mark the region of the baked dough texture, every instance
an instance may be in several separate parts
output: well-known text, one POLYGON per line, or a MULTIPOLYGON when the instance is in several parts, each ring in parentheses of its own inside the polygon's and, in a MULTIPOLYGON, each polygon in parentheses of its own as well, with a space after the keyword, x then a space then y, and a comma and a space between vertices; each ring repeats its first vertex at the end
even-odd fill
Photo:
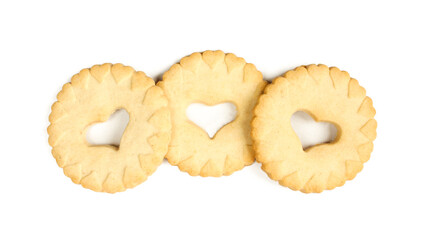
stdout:
POLYGON ((244 59, 237 57, 233 54, 226 54, 221 51, 206 51, 202 53, 195 53, 181 59, 180 63, 173 65, 163 76, 163 81, 158 82, 158 86, 162 87, 169 100, 173 130, 169 150, 166 156, 170 164, 178 166, 180 170, 188 173, 193 176, 199 175, 204 177, 228 175, 254 162, 254 154, 250 132, 250 124, 252 117, 252 111, 266 84, 263 80, 262 75, 253 64, 246 63, 244 59), (200 103, 208 105, 215 105, 226 102, 234 104, 237 110, 237 115, 234 120, 221 128, 211 140, 206 132, 189 120, 186 115, 186 108, 193 103, 200 103))
POLYGON ((376 113, 371 99, 367 97, 365 89, 358 84, 357 80, 350 78, 349 74, 335 67, 329 68, 324 65, 310 65, 299 67, 274 80, 271 84, 267 86, 254 111, 255 115, 252 122, 252 135, 257 161, 262 163, 262 168, 272 179, 278 181, 281 185, 306 193, 319 192, 341 186, 348 180, 352 179, 363 169, 363 164, 368 160, 373 149, 373 141, 376 137, 376 131, 377 123, 374 117, 376 113), (317 145, 304 150, 298 137, 291 126, 290 117, 297 111, 304 111, 311 115, 316 121, 332 122, 338 130, 337 137, 332 143, 317 145))
POLYGON ((94 191, 111 193, 123 191, 128 188, 134 187, 146 180, 156 169, 160 165, 167 150, 170 138, 171 123, 168 102, 161 89, 155 85, 154 81, 142 72, 136 72, 133 68, 119 64, 96 65, 89 69, 84 69, 72 77, 71 82, 65 84, 57 96, 57 101, 52 106, 52 111, 49 118, 51 124, 48 128, 49 138, 49 143, 52 147, 52 153, 56 160, 58 165, 63 168, 64 174, 74 182, 94 191), (108 145, 91 146, 86 139, 86 129, 93 123, 106 121, 113 112, 123 107, 129 114, 130 119, 121 140, 119 147, 108 145))

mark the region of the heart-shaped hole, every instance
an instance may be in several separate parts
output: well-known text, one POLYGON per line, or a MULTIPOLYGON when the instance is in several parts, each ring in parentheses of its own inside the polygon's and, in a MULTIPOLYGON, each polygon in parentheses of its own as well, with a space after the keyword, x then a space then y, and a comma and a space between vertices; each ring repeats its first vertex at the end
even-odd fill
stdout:
POLYGON ((305 150, 313 146, 321 144, 333 142, 336 138, 337 134, 337 129, 334 124, 327 122, 317 122, 308 114, 302 111, 298 111, 293 114, 291 118, 291 123, 292 127, 299 138, 301 142, 303 149, 305 150))
POLYGON ((87 129, 86 136, 87 141, 91 145, 111 145, 117 147, 119 147, 122 136, 127 125, 129 121, 129 116, 128 112, 124 109, 119 109, 113 113, 106 122, 97 123, 92 125, 87 129))
POLYGON ((224 126, 231 122, 236 118, 237 114, 236 106, 231 103, 223 103, 212 106, 207 105, 198 103, 194 103, 189 105, 186 111, 186 114, 189 119, 206 132, 207 132, 208 136, 212 139, 219 130, 224 126))

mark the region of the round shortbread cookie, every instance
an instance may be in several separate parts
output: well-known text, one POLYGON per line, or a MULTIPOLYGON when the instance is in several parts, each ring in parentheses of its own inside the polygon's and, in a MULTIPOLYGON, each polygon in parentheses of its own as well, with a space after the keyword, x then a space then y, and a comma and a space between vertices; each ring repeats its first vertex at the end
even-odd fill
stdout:
POLYGON ((52 147, 52 153, 59 166, 63 168, 64 172, 73 182, 95 191, 113 193, 134 187, 146 180, 148 176, 152 174, 161 163, 167 151, 170 138, 171 123, 168 102, 161 89, 155 85, 154 81, 142 72, 136 72, 130 67, 119 64, 104 64, 94 66, 89 69, 84 69, 72 77, 71 83, 66 83, 58 94, 57 101, 52 106, 52 111, 49 117, 51 124, 48 128, 49 138, 49 143, 52 147), (128 112, 130 119, 122 137, 119 147, 108 145, 91 146, 86 139, 86 131, 91 124, 106 121, 111 114, 117 110, 123 108, 128 112))
POLYGON ((250 133, 250 124, 252 117, 252 111, 266 83, 263 79, 261 74, 253 64, 246 63, 244 59, 237 57, 233 54, 226 54, 221 51, 206 51, 202 53, 195 53, 181 59, 180 63, 173 65, 163 76, 163 81, 158 82, 169 100, 173 130, 169 150, 166 156, 170 164, 178 166, 181 171, 187 172, 191 175, 210 176, 214 177, 231 174, 254 162, 254 155, 250 133), (237 109, 237 115, 234 120, 221 128, 212 138, 203 130, 186 117, 186 108, 193 103, 202 103, 208 105, 215 105, 226 102, 234 104, 237 109))
POLYGON ((343 185, 345 181, 353 179, 363 167, 363 163, 368 160, 373 149, 373 141, 376 137, 377 122, 374 118, 375 112, 371 99, 367 97, 365 89, 358 84, 357 80, 350 78, 349 74, 334 67, 330 68, 324 65, 310 65, 299 67, 274 80, 272 84, 267 86, 254 111, 255 115, 252 122, 252 135, 257 161, 262 163, 262 168, 272 179, 277 181, 284 186, 307 193, 316 192, 321 192, 326 189, 331 189, 343 185), (329 122, 335 125, 338 130, 336 139, 330 143, 317 145, 304 150, 298 137, 291 126, 291 115, 298 111, 305 111, 317 121, 329 122))

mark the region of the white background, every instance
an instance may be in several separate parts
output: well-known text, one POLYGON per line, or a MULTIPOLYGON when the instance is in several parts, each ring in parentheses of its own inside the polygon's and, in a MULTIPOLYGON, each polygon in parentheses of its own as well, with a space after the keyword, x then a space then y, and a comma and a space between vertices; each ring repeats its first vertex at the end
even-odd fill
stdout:
POLYGON ((327 2, 321 1, 280 3, 281 1, 176 1, 132 1, 36 1, 0 1, 0 84, 1 112, 0 213, 0 239, 305 239, 420 239, 421 206, 420 185, 421 158, 419 152, 421 86, 420 7, 416 1, 367 1, 327 2), (219 49, 236 54, 255 64, 267 81, 299 65, 321 63, 345 69, 365 87, 377 111, 378 133, 372 158, 365 164, 362 172, 344 186, 321 194, 303 194, 281 186, 269 179, 256 163, 228 177, 214 178, 191 177, 165 162, 146 182, 131 190, 113 195, 93 192, 71 182, 56 164, 47 142, 48 117, 51 105, 62 85, 81 69, 105 62, 123 63, 145 72, 156 80, 173 64, 182 57, 196 51, 202 51, 219 49))

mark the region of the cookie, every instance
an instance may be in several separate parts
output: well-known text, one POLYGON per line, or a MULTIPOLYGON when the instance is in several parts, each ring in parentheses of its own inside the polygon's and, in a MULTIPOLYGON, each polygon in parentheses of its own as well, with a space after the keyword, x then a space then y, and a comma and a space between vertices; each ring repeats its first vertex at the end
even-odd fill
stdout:
POLYGON ((52 147, 52 153, 58 164, 72 181, 94 191, 111 193, 123 191, 128 188, 132 188, 146 180, 148 176, 152 174, 161 163, 167 151, 170 138, 171 123, 168 102, 161 89, 155 85, 154 81, 142 72, 136 72, 130 67, 119 64, 105 64, 93 66, 89 69, 84 69, 72 77, 71 82, 65 84, 57 96, 57 101, 52 106, 52 111, 49 118, 51 124, 48 128, 49 143, 52 147), (86 139, 86 131, 91 124, 106 121, 111 114, 121 108, 125 109, 129 114, 130 119, 122 137, 119 147, 108 145, 91 146, 86 139))
POLYGON ((274 80, 271 84, 267 86, 254 111, 254 117, 252 123, 252 135, 257 161, 262 163, 262 168, 272 179, 277 181, 282 185, 305 193, 320 192, 326 189, 333 189, 344 184, 346 180, 351 180, 361 171, 365 162, 369 160, 373 147, 373 142, 376 137, 376 131, 377 123, 374 117, 376 113, 371 99, 367 97, 365 89, 354 79, 350 78, 349 74, 334 67, 330 68, 324 65, 311 65, 299 67, 274 80), (338 130, 337 138, 332 143, 317 145, 304 150, 298 137, 291 126, 290 118, 296 111, 305 111, 317 121, 332 122, 338 130))
POLYGON ((262 75, 253 64, 246 63, 244 59, 237 57, 233 54, 226 54, 221 51, 206 51, 202 53, 195 53, 181 59, 180 63, 173 65, 163 76, 163 80, 157 83, 168 97, 173 129, 169 150, 166 156, 170 164, 178 166, 180 170, 188 173, 193 176, 199 175, 204 177, 228 175, 254 162, 254 155, 250 133, 250 124, 252 117, 252 111, 266 84, 263 80, 262 75), (237 110, 237 115, 234 120, 221 128, 212 138, 203 130, 186 117, 186 108, 193 103, 201 103, 211 106, 227 102, 234 104, 237 110))

